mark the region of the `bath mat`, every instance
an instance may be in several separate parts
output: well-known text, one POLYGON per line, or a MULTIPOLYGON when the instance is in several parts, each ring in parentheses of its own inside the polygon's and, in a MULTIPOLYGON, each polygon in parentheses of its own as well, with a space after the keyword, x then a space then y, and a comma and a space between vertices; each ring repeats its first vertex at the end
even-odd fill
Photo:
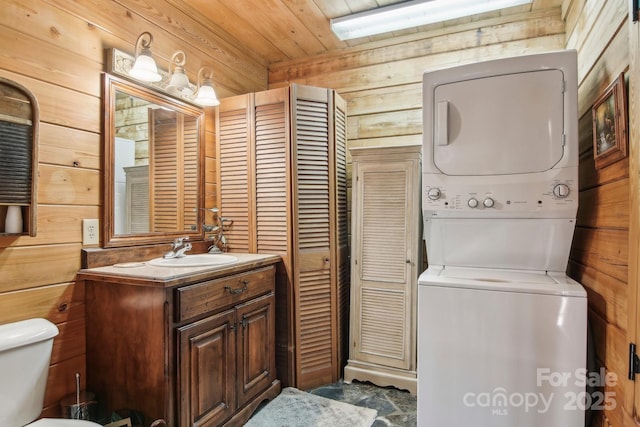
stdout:
POLYGON ((356 406, 351 404, 330 399, 304 392, 294 388, 289 387, 283 389, 279 395, 256 413, 244 426, 249 427, 324 427, 328 426, 335 427, 370 427, 373 423, 377 414, 376 410, 356 406))

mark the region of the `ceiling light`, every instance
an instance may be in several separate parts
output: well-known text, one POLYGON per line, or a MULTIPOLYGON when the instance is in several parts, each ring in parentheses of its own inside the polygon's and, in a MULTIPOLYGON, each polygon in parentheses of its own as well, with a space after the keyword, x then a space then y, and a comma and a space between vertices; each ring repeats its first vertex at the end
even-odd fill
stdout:
POLYGON ((533 0, 413 0, 398 4, 337 18, 331 20, 331 27, 334 33, 342 40, 352 39, 415 27, 432 23, 439 22, 525 4, 529 4, 533 0))
POLYGON ((138 38, 136 42, 135 55, 135 61, 133 66, 129 72, 130 76, 139 80, 150 82, 156 82, 161 80, 162 76, 158 73, 156 64, 150 52, 150 47, 154 37, 148 32, 143 32, 138 38))
POLYGON ((202 106, 216 106, 220 104, 213 87, 212 76, 212 72, 206 67, 201 67, 198 73, 198 89, 197 94, 193 102, 202 106))

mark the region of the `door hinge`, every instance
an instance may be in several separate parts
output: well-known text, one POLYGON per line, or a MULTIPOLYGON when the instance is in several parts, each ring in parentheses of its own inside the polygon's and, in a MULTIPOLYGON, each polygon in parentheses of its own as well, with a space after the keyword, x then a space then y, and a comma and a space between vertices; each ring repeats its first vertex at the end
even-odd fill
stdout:
POLYGON ((245 317, 243 317, 242 321, 242 325, 243 329, 246 329, 248 324, 247 318, 245 317))
POLYGON ((636 343, 629 343, 629 366, 628 379, 634 381, 635 381, 635 375, 640 373, 640 359, 636 353, 636 343))

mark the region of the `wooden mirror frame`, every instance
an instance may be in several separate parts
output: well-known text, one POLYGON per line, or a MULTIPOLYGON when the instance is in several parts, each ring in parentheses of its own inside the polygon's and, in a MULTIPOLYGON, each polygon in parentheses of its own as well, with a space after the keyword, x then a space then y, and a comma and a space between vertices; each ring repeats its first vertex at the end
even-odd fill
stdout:
POLYGON ((205 114, 203 109, 194 105, 184 102, 162 93, 108 73, 103 73, 103 195, 102 226, 103 244, 104 248, 143 245, 162 243, 167 243, 178 237, 188 236, 193 241, 204 240, 203 222, 204 204, 204 168, 205 114), (114 218, 115 192, 114 180, 115 176, 114 164, 115 154, 115 122, 116 92, 125 93, 171 110, 176 111, 195 118, 197 123, 198 144, 197 151, 197 181, 198 185, 197 198, 196 230, 177 230, 173 232, 157 232, 122 234, 115 234, 114 218))

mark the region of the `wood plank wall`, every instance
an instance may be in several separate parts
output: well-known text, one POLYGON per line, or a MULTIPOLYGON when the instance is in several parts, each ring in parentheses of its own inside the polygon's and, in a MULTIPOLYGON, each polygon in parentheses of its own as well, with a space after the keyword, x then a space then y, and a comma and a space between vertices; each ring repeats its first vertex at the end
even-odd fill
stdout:
MULTIPOLYGON (((496 14, 482 21, 471 22, 461 19, 459 25, 447 27, 433 26, 420 33, 395 38, 391 41, 380 41, 319 56, 273 64, 269 68, 269 88, 284 86, 292 82, 336 89, 347 101, 348 147, 384 145, 421 144, 422 124, 422 75, 425 70, 443 68, 460 64, 544 51, 563 49, 565 37, 561 9, 557 7, 507 16, 496 14)), ((351 206, 351 157, 348 153, 349 219, 351 206)))
POLYGON ((629 164, 627 158, 599 170, 595 169, 593 157, 593 140, 591 108, 595 99, 620 73, 628 70, 629 60, 628 3, 624 0, 611 0, 604 2, 592 2, 584 0, 566 0, 563 6, 566 22, 567 47, 578 50, 580 169, 580 200, 576 229, 570 257, 569 274, 584 285, 587 290, 589 302, 589 321, 595 352, 595 366, 604 368, 618 378, 615 386, 605 388, 615 399, 615 409, 593 412, 593 426, 624 426, 632 412, 632 391, 627 382, 627 353, 628 303, 627 298, 629 218, 629 164))
MULTIPOLYGON (((81 265, 81 219, 86 218, 101 218, 101 98, 100 75, 104 68, 104 49, 114 47, 133 54, 136 38, 142 31, 150 31, 154 37, 152 51, 159 65, 166 70, 169 57, 175 50, 183 49, 187 56, 186 70, 193 83, 200 65, 211 65, 215 73, 214 83, 219 97, 263 90, 267 87, 267 65, 226 40, 218 29, 205 27, 164 0, 117 0, 105 2, 70 2, 66 0, 3 0, 0 15, 0 75, 28 87, 38 99, 41 111, 37 237, 0 237, 0 324, 35 317, 45 317, 57 324, 61 332, 55 342, 45 403, 45 416, 58 416, 59 399, 75 391, 75 371, 85 378, 85 342, 84 289, 75 283, 75 276, 81 265)), ((214 109, 207 110, 206 149, 206 193, 208 206, 215 205, 215 144, 214 109)))

